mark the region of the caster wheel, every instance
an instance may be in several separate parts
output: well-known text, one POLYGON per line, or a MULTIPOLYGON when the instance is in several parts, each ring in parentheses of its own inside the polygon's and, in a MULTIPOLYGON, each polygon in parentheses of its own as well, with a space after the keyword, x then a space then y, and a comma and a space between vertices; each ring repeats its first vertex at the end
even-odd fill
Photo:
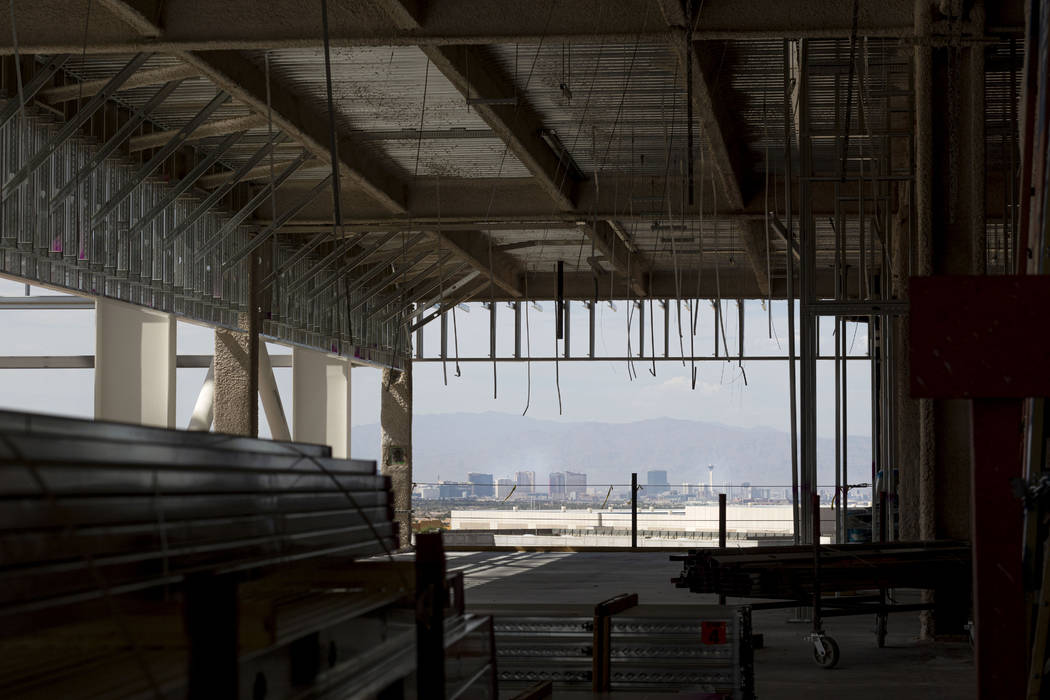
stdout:
POLYGON ((828 636, 823 636, 814 642, 813 656, 816 664, 825 669, 831 669, 835 667, 839 660, 839 649, 837 644, 834 639, 828 636))
POLYGON ((887 617, 884 615, 877 615, 876 620, 876 639, 878 648, 884 648, 887 635, 887 617))

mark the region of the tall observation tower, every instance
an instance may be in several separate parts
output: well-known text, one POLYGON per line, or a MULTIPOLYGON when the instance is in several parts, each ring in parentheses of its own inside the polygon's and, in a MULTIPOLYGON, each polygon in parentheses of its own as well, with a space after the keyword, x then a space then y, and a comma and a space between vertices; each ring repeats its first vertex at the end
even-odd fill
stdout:
POLYGON ((708 464, 707 467, 709 471, 709 494, 714 496, 713 472, 715 468, 713 464, 708 464))

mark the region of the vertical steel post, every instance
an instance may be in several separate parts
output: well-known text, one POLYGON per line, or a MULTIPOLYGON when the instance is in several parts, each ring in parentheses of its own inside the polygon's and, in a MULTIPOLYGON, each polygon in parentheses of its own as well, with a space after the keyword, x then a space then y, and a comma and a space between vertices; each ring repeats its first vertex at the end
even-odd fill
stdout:
POLYGON ((497 313, 497 306, 495 302, 491 302, 489 305, 489 320, 490 342, 490 358, 496 358, 496 335, 497 313))
MULTIPOLYGON (((424 359, 424 339, 423 328, 421 327, 417 329, 415 334, 416 344, 416 355, 417 359, 424 359)), ((417 322, 423 318, 423 310, 420 308, 416 318, 417 322)))
POLYGON ((589 358, 595 358, 595 343, 596 311, 597 301, 588 302, 589 322, 589 358))
POLYGON ((570 335, 571 336, 570 330, 571 326, 570 321, 570 308, 571 301, 566 299, 563 303, 563 332, 563 353, 565 358, 571 357, 570 335))
POLYGON ((638 322, 639 334, 638 338, 639 342, 638 355, 639 358, 644 358, 645 332, 645 307, 644 300, 640 299, 637 303, 638 307, 638 322))
POLYGON ((521 354, 522 339, 521 328, 522 312, 521 314, 521 302, 513 302, 514 312, 514 355, 515 359, 520 359, 522 355, 521 354))
MULTIPOLYGON (((719 506, 719 550, 725 552, 727 545, 727 495, 724 493, 719 493, 718 508, 719 506)), ((719 605, 725 605, 726 599, 725 594, 719 594, 719 605)))
POLYGON ((791 186, 792 160, 792 114, 790 60, 790 41, 785 39, 783 45, 784 76, 783 81, 783 95, 785 151, 785 216, 788 238, 786 257, 786 291, 788 311, 789 401, 792 482, 792 503, 794 544, 799 544, 801 540, 800 523, 800 507, 798 495, 798 475, 799 477, 797 430, 797 395, 795 353, 794 257, 791 250, 794 244, 791 186))
POLYGON ((185 625, 189 647, 188 651, 187 698, 238 697, 238 607, 237 584, 233 575, 217 575, 201 573, 188 576, 184 587, 185 609, 185 625))
POLYGON ((670 317, 669 300, 664 299, 661 304, 663 310, 664 318, 664 357, 667 358, 670 356, 670 317))
POLYGON ((738 357, 742 360, 744 356, 744 352, 745 336, 744 332, 745 316, 744 299, 737 299, 738 311, 738 357))
POLYGON ((416 536, 416 563, 415 572, 416 594, 416 660, 418 697, 437 698, 445 698, 445 670, 444 617, 446 597, 445 588, 445 574, 446 568, 442 537, 441 533, 421 533, 416 536))
POLYGON ((721 307, 720 303, 716 301, 712 301, 714 312, 713 318, 714 324, 714 355, 716 358, 721 356, 721 353, 719 344, 721 317, 721 307))
POLYGON ((816 313, 812 305, 815 299, 815 279, 816 240, 809 197, 809 189, 812 167, 808 97, 808 39, 800 39, 799 50, 797 89, 799 129, 799 206, 800 284, 801 334, 800 365, 802 426, 801 435, 800 503, 804 505, 800 515, 801 532, 808 539, 811 535, 810 519, 813 515, 807 506, 817 486, 816 453, 816 358, 817 354, 816 313))
POLYGON ((448 323, 447 314, 443 309, 440 314, 440 356, 442 360, 447 359, 448 353, 448 323))
POLYGON ((638 490, 637 481, 637 473, 632 473, 631 480, 631 545, 632 549, 637 548, 637 494, 638 490))
POLYGON ((812 517, 812 530, 811 534, 813 550, 813 592, 812 615, 813 631, 817 633, 822 632, 821 608, 820 555, 820 543, 821 527, 819 511, 820 505, 820 498, 819 493, 813 493, 811 501, 812 517))
POLYGON ((559 340, 563 339, 564 329, 564 261, 558 261, 556 265, 556 289, 555 312, 556 339, 559 340))

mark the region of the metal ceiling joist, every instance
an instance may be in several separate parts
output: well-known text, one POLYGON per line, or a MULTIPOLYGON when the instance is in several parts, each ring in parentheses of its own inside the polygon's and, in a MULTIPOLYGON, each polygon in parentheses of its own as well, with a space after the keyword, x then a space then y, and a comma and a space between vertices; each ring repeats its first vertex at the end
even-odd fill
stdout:
MULTIPOLYGON (((175 66, 139 71, 126 80, 120 88, 124 91, 199 76, 199 71, 195 68, 185 64, 175 66)), ((52 104, 79 100, 93 96, 104 89, 109 79, 96 79, 45 89, 40 92, 40 98, 45 102, 52 104)))
POLYGON ((84 167, 65 183, 51 200, 49 206, 53 210, 63 203, 72 193, 79 183, 89 177, 94 170, 119 149, 122 145, 146 119, 152 111, 165 101, 178 86, 182 80, 172 80, 161 87, 146 103, 136 110, 108 140, 101 146, 84 167))
POLYGON ((44 66, 38 66, 34 75, 21 89, 18 94, 7 100, 0 112, 0 128, 6 125, 19 111, 26 104, 36 96, 43 86, 47 84, 58 71, 68 60, 69 55, 54 55, 44 66))
MULTIPOLYGON (((271 79, 268 84, 263 70, 237 51, 198 51, 180 50, 177 55, 216 85, 260 115, 271 114, 275 130, 279 129, 301 144, 315 157, 330 163, 328 115, 312 109, 283 84, 271 79)), ((343 136, 338 143, 340 174, 393 213, 404 213, 406 205, 406 188, 380 163, 350 138, 343 136)), ((152 44, 164 42, 169 8, 157 0, 100 0, 100 4, 112 14, 113 18, 152 44)), ((193 25, 203 28, 208 23, 206 2, 194 7, 193 25)), ((297 13, 303 14, 301 4, 297 13)))
POLYGON ((48 143, 29 159, 22 168, 5 183, 2 198, 6 199, 46 161, 50 158, 56 145, 66 141, 98 111, 113 94, 133 76, 135 71, 148 60, 150 54, 142 53, 133 57, 124 67, 108 80, 80 109, 76 114, 59 128, 48 143))
MULTIPOLYGON (((261 115, 248 115, 248 116, 219 120, 203 124, 187 137, 187 141, 199 140, 241 132, 266 125, 266 119, 261 115)), ((154 132, 132 137, 128 143, 128 152, 135 152, 160 147, 167 143, 176 133, 175 130, 154 132)))
MULTIPOLYGON (((27 53, 130 53, 146 50, 181 52, 220 48, 244 50, 320 45, 321 27, 314 13, 304 12, 302 0, 268 0, 262 13, 256 0, 100 0, 93 9, 88 40, 84 43, 84 4, 60 0, 37 0, 18 4, 18 33, 21 50, 27 53)), ((651 0, 602 0, 592 3, 569 2, 549 3, 494 0, 428 0, 421 28, 415 31, 392 27, 374 12, 370 3, 332 3, 330 25, 332 46, 355 46, 572 43, 627 43, 637 39, 659 41, 663 32, 650 25, 644 35, 642 18, 648 10, 655 13, 651 0)), ((834 0, 704 0, 704 20, 693 33, 696 39, 762 39, 792 37, 844 37, 850 34, 852 3, 834 0)), ((914 2, 910 0, 886 0, 860 3, 859 36, 907 37, 914 33, 914 2)), ((986 25, 992 31, 1023 31, 1024 16, 989 1, 986 25)), ((0 18, 0 50, 11 53, 11 29, 6 17, 0 18)))
POLYGON ((92 216, 91 223, 92 228, 101 225, 110 214, 147 178, 163 164, 165 160, 183 144, 187 136, 202 124, 229 99, 229 95, 221 90, 206 104, 156 152, 148 161, 138 168, 122 188, 107 200, 103 206, 92 216))
MULTIPOLYGON (((452 256, 452 252, 446 250, 439 256, 437 260, 423 269, 415 273, 407 271, 405 283, 395 292, 375 302, 369 316, 370 320, 394 303, 401 302, 402 306, 399 311, 431 293, 429 285, 433 284, 433 288, 437 289, 441 284, 440 274, 446 263, 452 256), (439 278, 435 279, 430 273, 439 272, 439 278)), ((452 275, 468 265, 462 261, 451 271, 452 275)), ((398 287, 398 279, 391 283, 398 287)))
MULTIPOLYGON (((308 157, 305 150, 299 157, 289 163, 280 171, 272 181, 268 181, 254 196, 235 213, 231 215, 201 248, 196 252, 195 261, 200 262, 212 250, 222 244, 226 237, 242 224, 261 203, 268 198, 301 167, 308 157)), ((305 196, 295 198, 297 212, 316 197, 320 193, 316 183, 305 196)), ((279 228, 284 222, 279 219, 270 225, 276 224, 279 228)))
POLYGON ((242 260, 256 250, 267 241, 304 206, 319 195, 329 184, 331 176, 327 176, 318 182, 306 196, 293 203, 284 210, 279 217, 268 226, 254 236, 242 249, 232 254, 224 261, 222 270, 224 274, 232 269, 242 260))
MULTIPOLYGON (((275 132, 267 140, 233 175, 225 184, 212 192, 177 226, 167 234, 162 241, 162 245, 166 245, 190 229, 193 224, 211 210, 240 180, 240 175, 251 168, 269 154, 273 147, 284 138, 282 132, 275 132)), ((282 161, 281 168, 285 167, 286 163, 282 161)))
MULTIPOLYGON (((255 181, 269 179, 274 172, 268 161, 266 164, 258 165, 245 171, 236 181, 240 182, 255 181)), ((199 180, 198 186, 203 189, 211 189, 222 186, 233 178, 234 172, 227 171, 220 173, 206 175, 199 180)), ((302 166, 304 170, 310 170, 318 168, 324 165, 323 161, 316 159, 310 159, 302 166)), ((278 162, 275 167, 279 167, 284 164, 278 162)))
MULTIPOLYGON (((236 51, 197 51, 177 50, 177 54, 190 66, 258 114, 251 124, 259 126, 258 117, 272 112, 274 127, 300 143, 320 162, 329 162, 328 115, 310 108, 285 86, 271 78, 268 86, 263 70, 236 51)), ((385 166, 369 155, 371 151, 345 135, 340 137, 337 150, 342 178, 369 195, 385 210, 394 215, 407 214, 407 188, 385 166)), ((115 24, 122 24, 152 45, 164 43, 169 28, 172 8, 155 0, 100 0, 100 4, 111 14, 115 24)), ((197 136, 206 137, 243 129, 244 123, 227 121, 216 125, 200 126, 197 136)), ((537 135, 534 156, 541 167, 557 167, 558 159, 537 135)), ((208 13, 214 7, 205 3, 192 7, 193 25, 206 31, 208 13)), ((133 150, 152 147, 167 134, 136 137, 133 150)), ((220 174, 202 181, 202 187, 230 181, 220 174)), ((507 283, 516 276, 515 271, 505 272, 496 283, 507 283)), ((487 271, 487 260, 474 262, 475 269, 487 271)), ((293 13, 298 19, 304 15, 301 6, 296 6, 293 13)), ((254 169, 263 179, 267 178, 263 165, 254 169)), ((238 180, 255 172, 248 168, 238 180)), ((340 10, 333 8, 334 18, 338 21, 340 10)), ((249 8, 229 7, 233 13, 249 8)), ((186 5, 175 11, 191 11, 186 5)), ((320 30, 315 26, 316 36, 320 40, 320 30)), ((31 23, 40 32, 45 28, 31 23)), ((85 44, 82 35, 77 45, 85 44)), ((150 80, 162 78, 156 73, 150 80)), ((313 24, 321 24, 311 17, 313 24)))

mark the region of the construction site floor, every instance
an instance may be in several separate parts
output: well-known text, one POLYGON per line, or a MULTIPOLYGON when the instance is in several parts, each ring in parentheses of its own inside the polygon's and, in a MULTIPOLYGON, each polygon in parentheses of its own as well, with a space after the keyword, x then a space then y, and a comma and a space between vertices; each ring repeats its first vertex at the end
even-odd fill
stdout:
MULTIPOLYGON (((842 617, 828 620, 824 628, 839 644, 842 658, 837 668, 828 671, 817 667, 812 660, 811 646, 802 639, 810 630, 810 623, 789 622, 794 610, 771 610, 754 612, 753 631, 764 635, 764 647, 755 653, 756 696, 763 700, 806 698, 841 698, 852 700, 966 699, 976 697, 973 654, 966 642, 928 642, 918 640, 918 613, 901 613, 890 616, 886 647, 876 648, 873 616, 842 617)), ((595 603, 621 593, 637 593, 641 603, 713 603, 715 598, 676 588, 669 580, 679 574, 680 564, 670 561, 666 552, 576 552, 449 552, 448 569, 464 569, 467 607, 513 603, 595 603)), ((613 693, 616 698, 649 698, 649 694, 613 693)), ((555 698, 591 696, 555 691, 555 698)), ((752 602, 730 600, 728 604, 752 602)))

